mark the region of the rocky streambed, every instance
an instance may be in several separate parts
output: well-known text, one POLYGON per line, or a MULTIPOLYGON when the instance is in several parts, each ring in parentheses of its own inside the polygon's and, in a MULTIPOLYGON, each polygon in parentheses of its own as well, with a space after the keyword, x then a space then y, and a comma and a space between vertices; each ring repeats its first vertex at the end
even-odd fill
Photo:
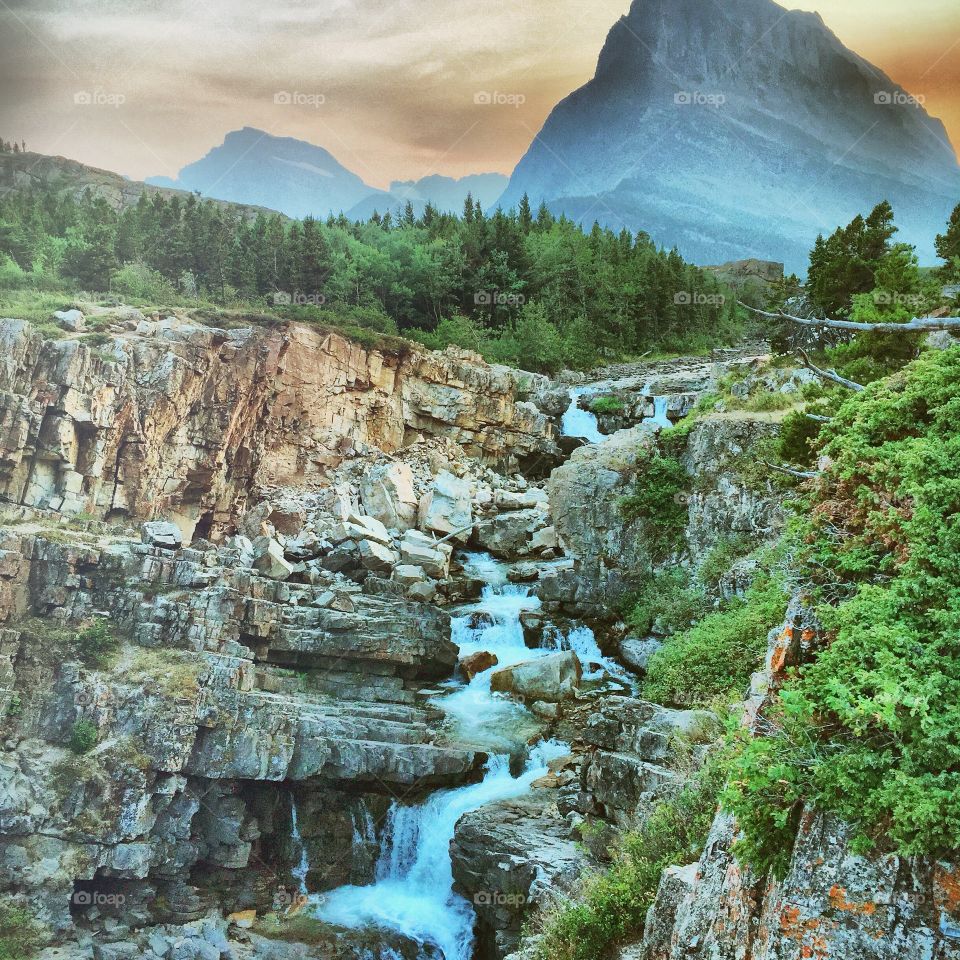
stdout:
MULTIPOLYGON (((750 449, 777 427, 763 416, 705 416, 690 430, 681 456, 690 479, 681 549, 664 560, 622 508, 663 425, 679 418, 733 366, 762 367, 761 349, 608 371, 558 382, 496 367, 462 351, 386 355, 307 328, 220 330, 176 316, 144 315, 122 308, 111 321, 109 345, 93 349, 78 336, 44 342, 19 321, 0 321, 0 488, 0 713, 5 718, 0 770, 0 906, 18 911, 40 930, 42 960, 273 958, 352 960, 501 960, 519 948, 523 927, 606 858, 604 838, 635 823, 676 780, 675 744, 711 737, 715 717, 646 703, 635 694, 654 636, 632 636, 616 610, 641 571, 661 564, 696 565, 723 536, 770 539, 781 524, 779 494, 745 473, 750 449), (603 413, 588 408, 595 396, 613 397, 603 413)), ((675 924, 707 923, 692 878, 667 879, 640 956, 667 956, 675 924)), ((750 571, 733 572, 724 588, 735 592, 750 571)))

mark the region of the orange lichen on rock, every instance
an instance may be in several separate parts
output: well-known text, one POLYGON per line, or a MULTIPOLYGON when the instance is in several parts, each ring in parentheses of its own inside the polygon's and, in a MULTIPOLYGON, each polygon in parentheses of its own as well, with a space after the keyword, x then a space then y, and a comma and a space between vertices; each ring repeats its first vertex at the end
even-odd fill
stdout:
POLYGON ((864 916, 869 916, 874 914, 876 910, 876 904, 872 901, 855 902, 847 899, 846 890, 841 886, 834 884, 829 891, 829 895, 831 906, 835 909, 864 916))

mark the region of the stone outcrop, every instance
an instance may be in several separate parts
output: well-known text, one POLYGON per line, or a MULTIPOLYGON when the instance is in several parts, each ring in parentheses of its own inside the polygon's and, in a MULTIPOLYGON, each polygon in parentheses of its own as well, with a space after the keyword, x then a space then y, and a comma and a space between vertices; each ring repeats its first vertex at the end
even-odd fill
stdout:
POLYGON ((548 655, 495 670, 491 677, 491 689, 495 692, 511 693, 525 700, 534 701, 555 702, 573 698, 580 683, 583 671, 577 655, 572 650, 548 655))
POLYGON ((616 601, 631 589, 634 574, 681 560, 695 567, 716 544, 738 536, 756 544, 774 538, 782 527, 781 495, 774 487, 744 476, 752 465, 751 450, 765 438, 775 434, 779 426, 759 416, 739 412, 731 415, 720 413, 705 416, 692 427, 681 460, 689 476, 689 486, 678 494, 687 509, 687 524, 676 550, 665 556, 656 550, 643 520, 625 520, 621 503, 644 481, 643 464, 655 448, 656 434, 642 425, 620 431, 601 443, 577 448, 568 461, 553 471, 547 485, 553 523, 560 544, 574 561, 573 567, 558 567, 542 576, 538 592, 545 601, 583 610, 601 619, 616 601))
MULTIPOLYGON (((535 378, 485 363, 476 355, 452 349, 442 354, 421 353, 409 347, 390 353, 365 348, 338 335, 294 323, 281 328, 215 329, 179 316, 114 323, 108 344, 94 348, 79 335, 46 341, 25 321, 0 321, 0 496, 11 502, 112 519, 165 517, 179 525, 186 539, 229 531, 256 487, 322 475, 364 445, 394 452, 418 434, 451 438, 473 457, 507 464, 555 454, 551 424, 532 405, 519 402, 535 378)), ((409 501, 397 501, 398 511, 407 518, 409 501)))

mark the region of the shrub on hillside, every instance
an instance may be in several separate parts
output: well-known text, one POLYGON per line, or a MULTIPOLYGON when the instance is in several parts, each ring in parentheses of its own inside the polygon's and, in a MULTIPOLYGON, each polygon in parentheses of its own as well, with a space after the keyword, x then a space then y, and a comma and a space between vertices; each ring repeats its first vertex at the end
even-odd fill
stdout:
POLYGON ((815 595, 827 643, 785 686, 769 716, 771 733, 744 744, 725 800, 744 832, 741 854, 757 867, 784 867, 792 840, 795 816, 802 803, 813 803, 844 818, 855 827, 857 850, 890 849, 906 855, 952 856, 960 844, 960 436, 960 348, 923 355, 903 371, 848 399, 824 431, 824 452, 833 462, 808 492, 793 537, 801 570, 815 595))

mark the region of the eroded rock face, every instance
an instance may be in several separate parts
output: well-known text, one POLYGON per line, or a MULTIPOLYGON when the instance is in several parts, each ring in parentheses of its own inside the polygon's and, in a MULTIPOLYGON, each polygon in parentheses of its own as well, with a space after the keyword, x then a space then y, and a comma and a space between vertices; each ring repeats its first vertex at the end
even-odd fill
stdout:
MULTIPOLYGON (((467 351, 389 355, 365 349, 341 337, 294 324, 281 329, 218 329, 171 317, 118 330, 110 345, 95 352, 78 339, 45 341, 25 321, 0 320, 0 495, 11 502, 97 516, 151 518, 159 513, 178 524, 186 539, 228 531, 254 487, 322 473, 365 444, 393 452, 416 433, 452 438, 472 455, 495 463, 555 453, 551 424, 532 405, 517 402, 534 377, 487 364, 467 351)), ((410 503, 398 487, 397 521, 407 522, 410 503)))
POLYGON ((867 858, 849 852, 850 830, 832 818, 809 811, 803 817, 788 873, 782 881, 760 879, 738 864, 730 851, 737 832, 729 816, 717 817, 699 864, 666 873, 648 919, 640 956, 644 960, 797 960, 813 956, 885 960, 933 958, 944 960, 960 956, 960 907, 956 895, 956 867, 915 859, 890 856, 867 858))
POLYGON ((478 955, 485 960, 495 960, 517 948, 525 917, 550 900, 550 896, 571 887, 589 861, 570 826, 555 812, 556 790, 541 788, 528 797, 488 805, 460 818, 451 848, 451 859, 456 889, 474 905, 478 918, 478 955))

